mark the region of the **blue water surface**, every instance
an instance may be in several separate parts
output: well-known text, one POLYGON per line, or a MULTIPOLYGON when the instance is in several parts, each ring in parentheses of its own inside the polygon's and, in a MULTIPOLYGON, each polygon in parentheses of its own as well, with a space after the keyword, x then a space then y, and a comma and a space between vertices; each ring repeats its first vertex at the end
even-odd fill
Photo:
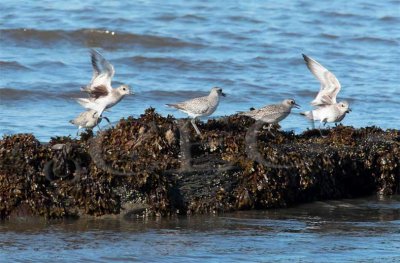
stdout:
MULTIPOLYGON (((186 116, 163 105, 208 93, 211 87, 220 86, 228 93, 213 116, 218 117, 280 101, 285 98, 295 98, 305 111, 311 108, 309 104, 319 89, 319 84, 306 67, 300 54, 304 53, 316 59, 335 74, 342 84, 338 99, 350 101, 353 112, 344 119, 343 124, 358 127, 376 125, 385 128, 400 128, 400 116, 398 112, 400 89, 400 69, 398 63, 400 56, 400 12, 399 1, 337 1, 333 2, 301 1, 281 1, 274 3, 262 1, 170 1, 163 3, 152 1, 6 1, 2 2, 0 32, 1 39, 0 60, 0 134, 31 132, 42 141, 47 141, 51 136, 75 134, 75 127, 68 122, 84 109, 72 99, 82 96, 79 88, 89 82, 91 75, 89 48, 96 48, 115 65, 114 86, 127 82, 134 90, 136 95, 126 98, 106 114, 114 122, 130 115, 139 116, 147 107, 154 107, 162 114, 173 114, 178 117, 186 116)), ((311 126, 297 111, 281 123, 284 130, 302 131, 311 126)))

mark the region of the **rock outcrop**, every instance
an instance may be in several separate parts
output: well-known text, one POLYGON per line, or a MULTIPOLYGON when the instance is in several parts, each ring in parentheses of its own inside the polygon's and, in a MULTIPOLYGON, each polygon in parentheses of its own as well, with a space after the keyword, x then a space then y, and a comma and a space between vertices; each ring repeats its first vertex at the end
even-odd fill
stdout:
POLYGON ((386 195, 400 193, 400 131, 370 127, 357 129, 350 127, 340 126, 327 130, 309 130, 299 135, 289 132, 274 131, 274 136, 262 128, 262 123, 256 123, 247 117, 235 115, 198 124, 203 135, 197 136, 187 120, 176 120, 171 116, 163 117, 150 108, 138 120, 132 117, 122 120, 113 128, 100 132, 95 137, 90 131, 82 135, 79 140, 68 137, 55 137, 47 144, 42 144, 31 134, 20 134, 4 137, 0 142, 0 218, 4 219, 17 216, 38 215, 50 218, 75 217, 86 215, 100 216, 110 214, 132 217, 157 215, 162 216, 180 214, 217 213, 245 209, 261 209, 285 207, 299 203, 318 200, 357 197, 376 193, 386 195))

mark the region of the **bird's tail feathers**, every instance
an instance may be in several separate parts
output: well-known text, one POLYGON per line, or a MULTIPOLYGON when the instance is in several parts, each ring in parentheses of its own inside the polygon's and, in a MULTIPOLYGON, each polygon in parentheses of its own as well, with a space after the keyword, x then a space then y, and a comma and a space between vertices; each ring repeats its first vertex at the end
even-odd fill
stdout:
POLYGON ((89 92, 89 87, 87 86, 83 86, 79 89, 84 92, 89 92))
POLYGON ((99 105, 95 103, 89 99, 85 98, 79 98, 75 100, 82 106, 87 109, 91 110, 95 110, 98 114, 98 116, 101 116, 102 113, 105 109, 99 105))
POLYGON ((85 98, 80 98, 76 99, 76 100, 79 104, 85 108, 90 109, 89 103, 90 104, 91 104, 90 100, 85 98))
POLYGON ((307 111, 305 112, 301 112, 300 114, 306 117, 311 120, 313 120, 313 115, 312 111, 307 111))
POLYGON ((240 112, 237 112, 238 115, 243 116, 248 116, 248 112, 238 111, 240 112))
POLYGON ((166 104, 166 106, 178 109, 182 109, 182 107, 178 104, 166 104))

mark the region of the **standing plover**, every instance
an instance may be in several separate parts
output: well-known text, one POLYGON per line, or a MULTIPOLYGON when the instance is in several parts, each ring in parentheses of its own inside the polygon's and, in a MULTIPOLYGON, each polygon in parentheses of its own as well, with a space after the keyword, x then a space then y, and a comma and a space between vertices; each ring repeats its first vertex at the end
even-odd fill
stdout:
POLYGON ((99 117, 98 113, 94 110, 88 110, 79 114, 75 119, 71 120, 70 119, 70 123, 78 127, 77 136, 79 133, 80 129, 85 128, 91 129, 97 125, 101 122, 103 118, 107 120, 108 123, 110 123, 109 119, 106 117, 99 117))
POLYGON ((300 106, 292 99, 285 99, 279 104, 274 104, 265 106, 261 108, 246 112, 238 113, 241 115, 247 116, 252 118, 257 121, 261 121, 269 124, 268 127, 269 132, 272 126, 272 125, 278 123, 289 115, 293 107, 299 108, 300 106))
POLYGON ((203 117, 211 115, 217 108, 219 103, 220 96, 225 96, 221 88, 215 87, 211 89, 211 90, 208 96, 200 97, 196 98, 186 101, 178 103, 172 104, 167 104, 167 106, 175 108, 180 110, 188 114, 190 118, 192 118, 191 122, 196 131, 196 133, 200 135, 200 131, 195 123, 195 119, 199 117, 203 117))

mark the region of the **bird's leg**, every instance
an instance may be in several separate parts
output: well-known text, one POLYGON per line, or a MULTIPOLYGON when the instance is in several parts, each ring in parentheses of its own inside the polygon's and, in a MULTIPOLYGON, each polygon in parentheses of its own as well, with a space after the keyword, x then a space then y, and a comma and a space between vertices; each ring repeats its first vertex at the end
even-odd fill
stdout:
POLYGON ((192 125, 193 126, 195 130, 198 135, 201 135, 201 133, 197 126, 195 122, 195 118, 194 117, 191 121, 192 125))
POLYGON ((113 127, 110 121, 107 117, 101 117, 103 118, 107 121, 111 128, 112 127, 113 127))
MULTIPOLYGON (((322 120, 319 125, 319 128, 318 129, 320 133, 321 137, 325 138, 326 137, 328 136, 324 136, 321 129, 322 120)), ((327 122, 323 122, 325 126, 326 123, 327 122)))
POLYGON ((332 127, 329 124, 327 125, 327 122, 326 121, 324 121, 324 126, 326 126, 328 131, 330 131, 332 127), (327 126, 326 125, 327 125, 327 126))
POLYGON ((273 124, 269 123, 268 126, 268 132, 273 136, 271 137, 275 137, 275 135, 271 130, 271 129, 273 126, 273 124))

